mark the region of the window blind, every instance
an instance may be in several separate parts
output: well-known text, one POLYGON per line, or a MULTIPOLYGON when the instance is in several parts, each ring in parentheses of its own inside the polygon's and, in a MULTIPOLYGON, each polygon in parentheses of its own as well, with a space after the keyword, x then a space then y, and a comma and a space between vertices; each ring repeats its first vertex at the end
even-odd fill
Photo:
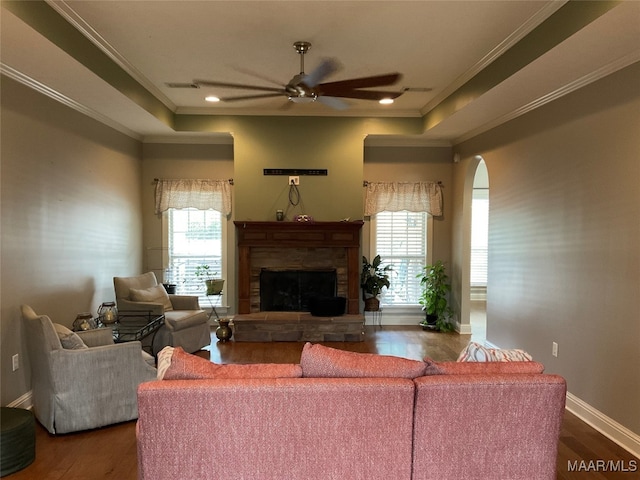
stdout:
POLYGON ((426 260, 427 230, 427 214, 423 212, 412 212, 404 211, 394 212, 382 211, 375 216, 375 253, 380 255, 384 264, 392 265, 393 270, 390 276, 391 288, 384 290, 381 298, 382 304, 393 305, 417 305, 421 290, 419 281, 416 277, 421 272, 426 260))
POLYGON ((222 216, 220 212, 212 210, 199 210, 191 208, 187 209, 169 209, 167 213, 168 219, 168 266, 165 272, 165 280, 176 285, 176 294, 198 295, 201 301, 206 300, 204 278, 195 276, 197 266, 205 264, 209 266, 210 277, 221 278, 222 274, 222 216))

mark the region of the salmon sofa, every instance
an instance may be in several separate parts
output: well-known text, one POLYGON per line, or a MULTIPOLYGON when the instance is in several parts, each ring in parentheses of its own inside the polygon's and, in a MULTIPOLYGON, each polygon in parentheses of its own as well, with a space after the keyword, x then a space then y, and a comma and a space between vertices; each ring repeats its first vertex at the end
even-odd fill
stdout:
POLYGON ((160 355, 158 370, 163 379, 142 384, 138 388, 139 417, 137 425, 138 475, 143 480, 209 479, 366 480, 555 479, 558 442, 565 402, 566 384, 562 377, 542 373, 542 366, 535 362, 490 363, 479 364, 420 362, 394 357, 346 352, 318 345, 306 344, 299 364, 279 365, 217 365, 174 348, 169 357, 160 355))

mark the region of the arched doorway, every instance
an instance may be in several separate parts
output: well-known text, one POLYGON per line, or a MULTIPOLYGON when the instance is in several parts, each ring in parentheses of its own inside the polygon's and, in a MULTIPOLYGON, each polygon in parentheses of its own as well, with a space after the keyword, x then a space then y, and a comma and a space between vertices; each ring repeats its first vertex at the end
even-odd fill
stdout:
POLYGON ((470 282, 469 286, 470 298, 470 316, 471 332, 474 340, 486 340, 486 299, 488 255, 488 240, 489 186, 488 172, 483 158, 476 155, 477 162, 473 179, 471 209, 470 261, 470 282))

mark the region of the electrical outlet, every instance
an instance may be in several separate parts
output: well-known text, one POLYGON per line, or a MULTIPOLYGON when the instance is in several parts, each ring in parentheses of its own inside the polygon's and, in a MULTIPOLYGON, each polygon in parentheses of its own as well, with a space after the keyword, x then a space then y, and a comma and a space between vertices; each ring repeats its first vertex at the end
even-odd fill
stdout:
POLYGON ((289 176, 289 185, 299 185, 299 176, 289 176))
POLYGON ((14 371, 18 370, 19 366, 19 356, 20 355, 16 354, 12 356, 12 371, 14 371))
POLYGON ((558 343, 554 342, 552 342, 552 354, 554 357, 558 357, 558 343))

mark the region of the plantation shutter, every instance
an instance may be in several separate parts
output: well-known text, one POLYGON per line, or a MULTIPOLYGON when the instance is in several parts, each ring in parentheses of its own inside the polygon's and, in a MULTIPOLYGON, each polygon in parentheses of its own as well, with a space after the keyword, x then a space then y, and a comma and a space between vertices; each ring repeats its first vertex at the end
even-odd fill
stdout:
POLYGON ((375 218, 375 253, 380 255, 385 265, 392 264, 393 271, 390 276, 391 288, 384 291, 381 299, 383 304, 400 305, 417 305, 421 290, 417 276, 421 271, 425 263, 426 257, 427 214, 423 212, 410 212, 406 211, 392 212, 385 211, 377 214, 375 218))

